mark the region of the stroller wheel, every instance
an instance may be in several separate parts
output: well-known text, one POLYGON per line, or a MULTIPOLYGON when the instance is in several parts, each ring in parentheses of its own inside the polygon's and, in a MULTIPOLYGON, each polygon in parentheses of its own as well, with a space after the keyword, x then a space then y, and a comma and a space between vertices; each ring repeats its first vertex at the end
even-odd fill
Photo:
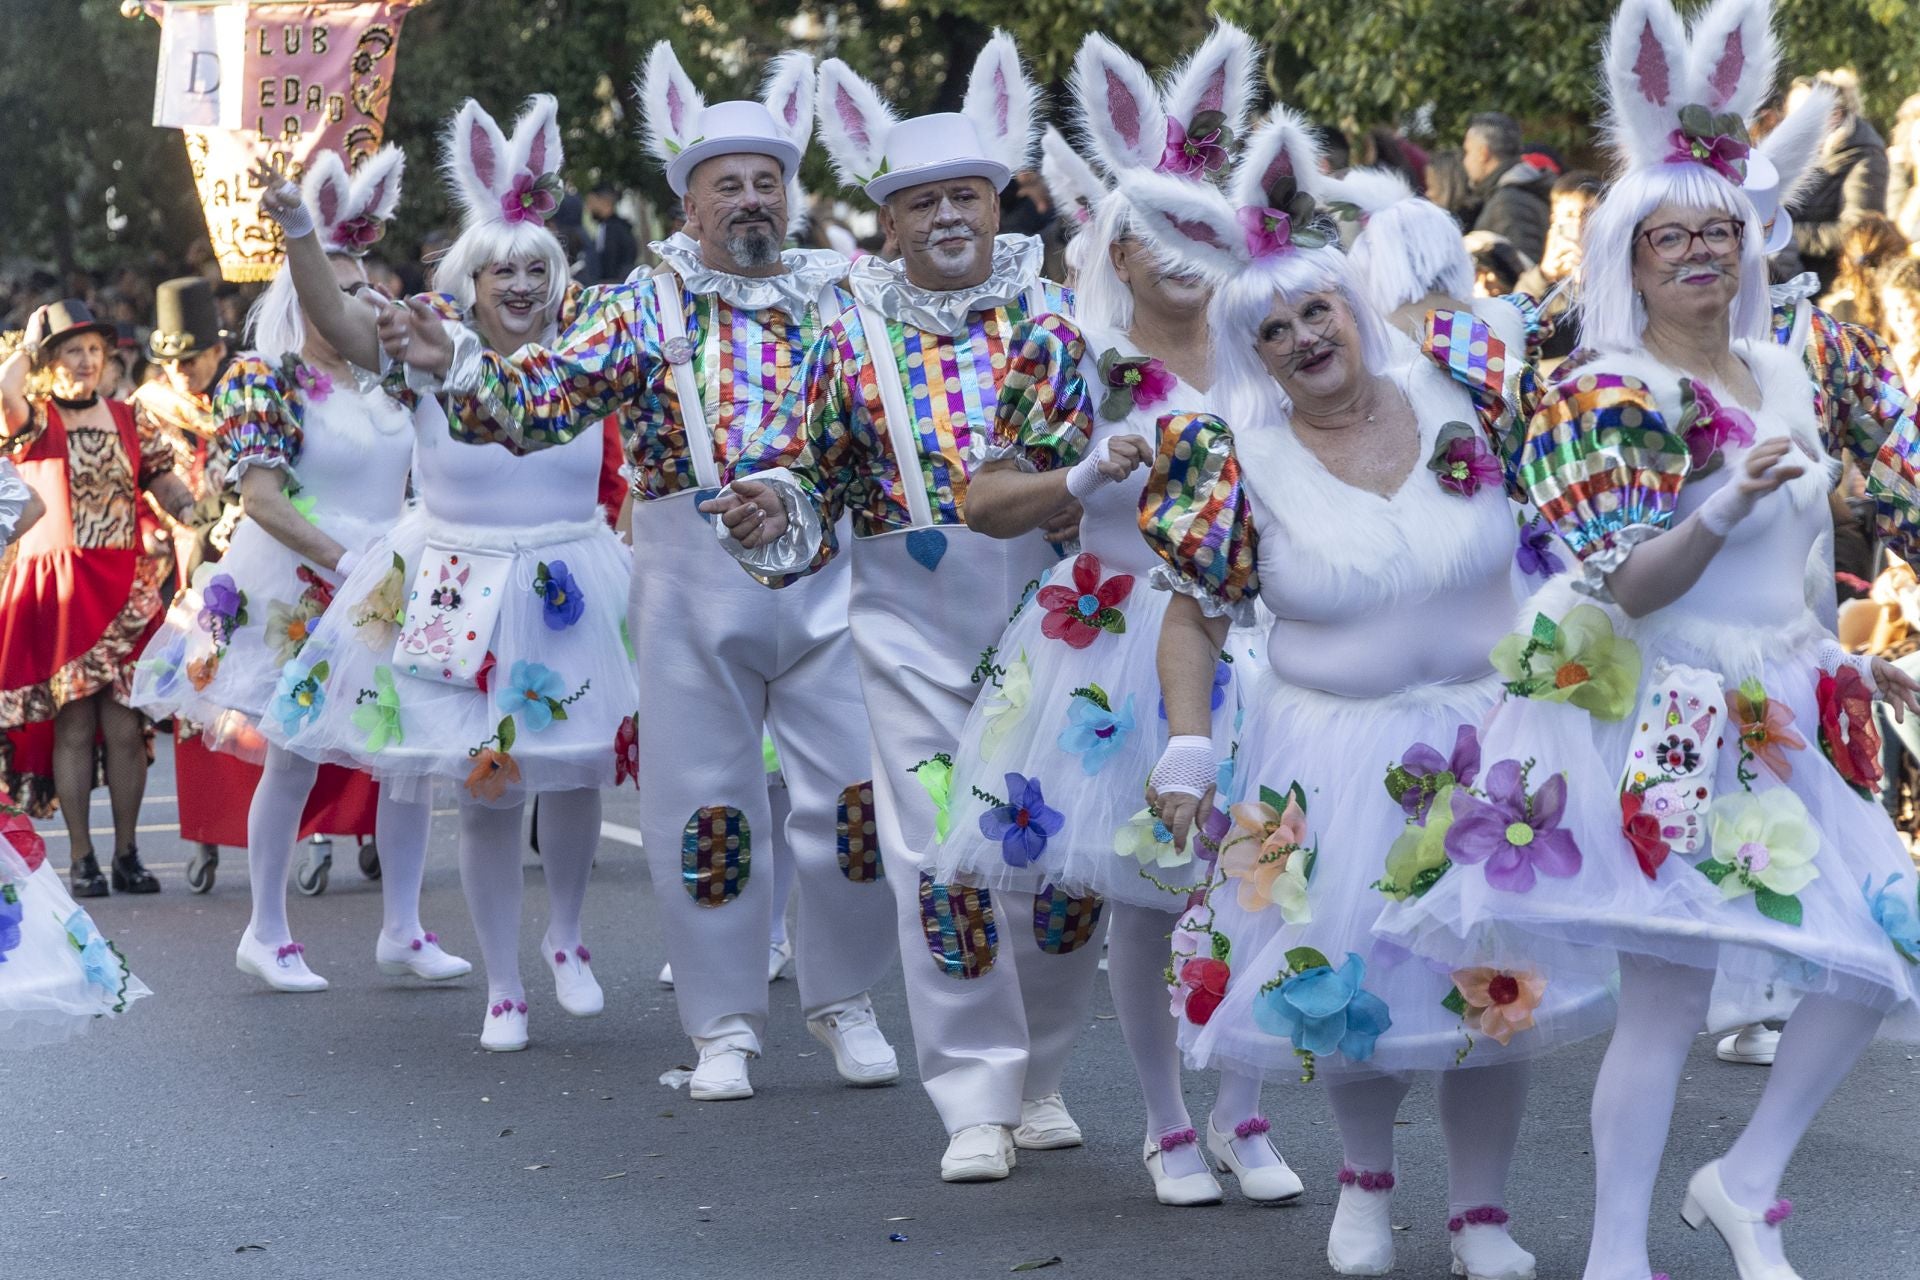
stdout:
POLYGON ((295 883, 300 893, 306 896, 317 896, 325 893, 329 882, 332 856, 331 842, 313 841, 308 844, 308 858, 295 871, 295 883))
POLYGON ((185 876, 190 891, 196 894, 206 894, 214 887, 219 859, 218 846, 213 844, 200 844, 186 866, 185 876))
POLYGON ((382 873, 377 844, 372 839, 359 844, 357 855, 358 866, 364 877, 370 880, 377 881, 381 879, 382 873))

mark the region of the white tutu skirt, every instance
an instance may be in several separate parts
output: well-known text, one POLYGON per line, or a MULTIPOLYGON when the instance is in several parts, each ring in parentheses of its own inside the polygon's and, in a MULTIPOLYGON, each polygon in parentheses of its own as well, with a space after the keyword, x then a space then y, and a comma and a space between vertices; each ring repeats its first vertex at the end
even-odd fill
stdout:
POLYGON ((101 935, 90 917, 69 895, 58 874, 47 864, 24 876, 25 865, 8 852, 0 854, 0 880, 17 900, 9 903, 0 895, 0 1049, 30 1049, 84 1033, 99 1018, 114 1016, 152 991, 131 972, 121 953, 101 935))
POLYGON ((1882 806, 1850 788, 1820 746, 1818 633, 1809 631, 1794 640, 1731 641, 1749 652, 1737 659, 1670 642, 1642 655, 1644 671, 1634 716, 1603 723, 1572 704, 1508 697, 1482 732, 1483 761, 1532 759, 1535 786, 1557 772, 1567 775, 1566 826, 1581 853, 1573 875, 1539 877, 1524 891, 1488 883, 1487 864, 1453 865, 1425 895, 1395 905, 1381 921, 1380 936, 1438 963, 1536 967, 1551 973, 1610 974, 1623 952, 1718 970, 1717 1002, 1730 1008, 1765 1009, 1791 993, 1830 993, 1889 1012, 1886 1034, 1920 1040, 1920 887, 1913 863, 1882 806), (1760 758, 1741 759, 1738 725, 1725 722, 1708 804, 1738 796, 1748 815, 1741 827, 1704 818, 1705 837, 1691 855, 1674 850, 1648 876, 1624 832, 1620 784, 1635 733, 1656 693, 1655 659, 1718 673, 1723 691, 1755 679, 1801 746, 1777 749, 1790 775, 1783 780, 1760 758), (1791 892, 1764 894, 1739 876, 1709 878, 1714 864, 1743 856, 1750 861, 1804 863, 1788 880, 1770 865, 1753 879, 1791 892), (1766 798, 1783 789, 1799 801, 1766 798), (1740 796, 1744 771, 1753 799, 1740 796))
MULTIPOLYGON (((1160 625, 1171 596, 1136 576, 1126 596, 1113 606, 1125 630, 1083 625, 1056 607, 1071 595, 1078 618, 1100 615, 1082 589, 1117 577, 1090 554, 1059 564, 1022 606, 976 674, 986 688, 969 714, 954 760, 949 833, 940 849, 936 879, 1022 892, 1035 892, 1042 883, 1173 913, 1205 872, 1190 848, 1182 853, 1146 808, 1145 787, 1168 739, 1155 661, 1160 625), (1008 794, 1010 773, 1028 781, 1058 816, 1043 843, 1018 832, 1007 838, 1002 804, 1019 805, 1021 797, 1008 794)), ((1218 664, 1213 692, 1216 744, 1228 755, 1241 664, 1224 659, 1218 664)))
MULTIPOLYGON (((224 557, 196 572, 194 585, 178 595, 136 665, 132 704, 155 718, 175 716, 203 727, 206 746, 260 762, 265 748, 254 728, 274 695, 284 662, 301 652, 340 584, 335 574, 319 568, 249 520, 239 526, 224 557)), ((381 531, 373 522, 330 519, 327 532, 346 547, 364 545, 381 531)))
MULTIPOLYGON (((286 668, 259 725, 266 738, 312 760, 366 770, 403 801, 428 797, 435 779, 449 780, 482 804, 511 805, 536 792, 611 787, 631 776, 637 748, 638 683, 625 620, 632 554, 601 519, 520 529, 485 530, 440 522, 416 508, 364 555, 298 659, 286 668), (447 636, 449 645, 466 645, 480 683, 455 683, 436 678, 441 663, 395 652, 405 617, 430 607, 431 588, 419 576, 448 554, 463 556, 465 565, 496 556, 509 560, 490 637, 447 636), (559 593, 541 590, 541 565, 570 580, 559 593)), ((476 597, 495 588, 471 583, 476 597)))
POLYGON ((1189 907, 1174 935, 1174 1001, 1183 1049, 1191 1064, 1267 1071, 1299 1065, 1301 1049, 1311 1049, 1317 1075, 1398 1073, 1489 1065, 1537 1055, 1606 1029, 1613 1003, 1600 982, 1512 983, 1505 1003, 1531 1015, 1484 1030, 1479 1009, 1456 996, 1455 987, 1484 1001, 1499 974, 1455 971, 1374 939, 1373 928, 1389 900, 1375 885, 1386 876, 1386 856, 1405 824, 1405 814, 1384 786, 1386 769, 1414 741, 1436 744, 1444 754, 1460 723, 1480 717, 1499 694, 1495 681, 1421 688, 1381 698, 1355 699, 1296 689, 1270 676, 1246 708, 1234 775, 1235 830, 1216 817, 1212 835, 1222 844, 1205 902, 1189 907), (1283 975, 1308 973, 1318 963, 1300 948, 1317 952, 1333 972, 1283 984, 1283 975), (1242 840, 1247 819, 1281 825, 1279 832, 1242 840), (1219 992, 1220 971, 1207 961, 1226 963, 1224 995, 1219 992))

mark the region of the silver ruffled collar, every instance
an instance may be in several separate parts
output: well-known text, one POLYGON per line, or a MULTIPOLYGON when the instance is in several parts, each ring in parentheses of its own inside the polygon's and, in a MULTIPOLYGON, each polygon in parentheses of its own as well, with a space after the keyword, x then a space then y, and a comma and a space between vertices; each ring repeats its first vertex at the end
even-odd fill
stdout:
POLYGON ((901 262, 890 262, 871 255, 854 263, 848 284, 858 301, 875 307, 884 317, 951 338, 965 333, 971 313, 1017 302, 1025 292, 1039 283, 1044 251, 1037 236, 1003 235, 996 237, 989 277, 979 285, 957 290, 925 290, 908 282, 901 262))
POLYGON ((781 254, 788 271, 771 277, 746 277, 714 269, 701 259, 698 242, 678 231, 666 240, 651 243, 649 247, 677 274, 688 289, 695 294, 716 294, 736 310, 749 311, 775 309, 798 321, 816 304, 823 288, 847 275, 848 260, 832 250, 790 249, 781 254))

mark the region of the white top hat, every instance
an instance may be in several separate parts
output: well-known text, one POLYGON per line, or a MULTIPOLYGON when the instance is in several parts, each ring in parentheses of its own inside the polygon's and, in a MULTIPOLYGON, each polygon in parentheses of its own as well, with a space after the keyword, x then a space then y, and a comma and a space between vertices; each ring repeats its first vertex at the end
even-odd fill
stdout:
POLYGON ((987 154, 973 121, 966 114, 950 112, 914 117, 894 125, 886 136, 881 170, 863 186, 866 194, 877 203, 883 203, 892 193, 912 186, 962 177, 983 177, 998 190, 1004 188, 1013 175, 1008 166, 987 154))
POLYGON ((692 170, 704 160, 722 155, 753 154, 770 156, 780 164, 784 178, 792 178, 798 167, 802 151, 778 127, 771 112, 759 101, 737 100, 711 104, 701 113, 700 138, 680 151, 666 166, 666 177, 675 194, 685 195, 692 170))
POLYGON ((656 43, 643 69, 638 89, 643 107, 643 129, 647 143, 665 165, 669 186, 684 197, 692 171, 703 161, 722 155, 749 154, 770 156, 780 164, 785 180, 793 182, 813 126, 813 64, 809 55, 791 50, 771 62, 762 101, 736 100, 707 105, 678 62, 669 41, 656 43))

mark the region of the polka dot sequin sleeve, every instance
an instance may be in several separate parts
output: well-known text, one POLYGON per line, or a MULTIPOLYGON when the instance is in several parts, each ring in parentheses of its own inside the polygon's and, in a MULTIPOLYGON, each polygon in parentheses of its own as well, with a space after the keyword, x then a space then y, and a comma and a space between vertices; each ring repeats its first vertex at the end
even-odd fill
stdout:
POLYGON ((232 362, 215 391, 213 406, 219 449, 229 463, 228 482, 236 485, 251 466, 268 466, 292 473, 301 451, 303 399, 292 374, 296 363, 290 359, 278 370, 256 355, 243 355, 232 362))
POLYGON ((1161 417, 1158 450, 1141 499, 1139 522, 1144 537, 1165 564, 1154 569, 1153 585, 1196 598, 1207 616, 1228 616, 1238 625, 1252 625, 1259 591, 1256 531, 1229 430, 1219 419, 1206 414, 1176 413, 1161 417))
POLYGON ((1087 341, 1077 326, 1065 317, 1050 314, 1021 322, 1008 342, 1012 355, 998 395, 992 434, 976 446, 975 465, 1010 458, 1015 459, 1024 471, 1042 472, 1068 467, 1082 458, 1091 436, 1093 401, 1082 367, 1087 341))

